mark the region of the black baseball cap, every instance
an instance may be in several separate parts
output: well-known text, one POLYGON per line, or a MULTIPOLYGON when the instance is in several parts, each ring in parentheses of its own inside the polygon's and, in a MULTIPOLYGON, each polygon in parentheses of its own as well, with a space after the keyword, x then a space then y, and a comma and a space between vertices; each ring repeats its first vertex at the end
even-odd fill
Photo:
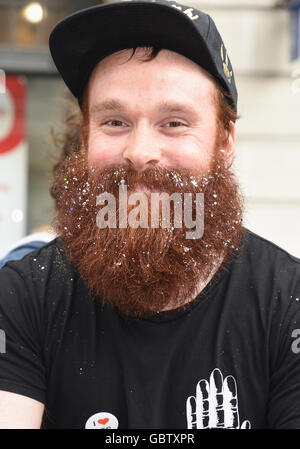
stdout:
POLYGON ((211 17, 195 8, 180 4, 171 0, 128 0, 120 2, 106 3, 80 10, 68 16, 56 24, 49 37, 49 47, 53 60, 65 83, 81 106, 83 91, 93 70, 100 60, 113 53, 127 48, 153 46, 174 51, 192 60, 213 76, 230 95, 229 102, 237 112, 237 93, 232 66, 225 46, 214 22, 211 17))

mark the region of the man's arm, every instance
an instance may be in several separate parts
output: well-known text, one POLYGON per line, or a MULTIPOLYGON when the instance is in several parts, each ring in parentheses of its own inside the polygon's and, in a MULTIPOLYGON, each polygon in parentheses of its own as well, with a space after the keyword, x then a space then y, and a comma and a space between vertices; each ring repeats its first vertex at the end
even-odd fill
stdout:
POLYGON ((41 424, 45 405, 38 401, 22 395, 4 391, 0 391, 0 429, 37 429, 41 427, 41 424))

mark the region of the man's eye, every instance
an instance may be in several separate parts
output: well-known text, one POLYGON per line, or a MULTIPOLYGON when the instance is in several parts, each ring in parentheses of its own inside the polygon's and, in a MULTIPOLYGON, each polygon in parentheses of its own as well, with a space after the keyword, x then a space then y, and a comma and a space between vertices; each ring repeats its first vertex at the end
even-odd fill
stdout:
POLYGON ((178 121, 170 121, 172 122, 168 122, 167 125, 171 125, 170 124, 172 125, 167 127, 173 127, 171 128, 178 127, 177 125, 181 126, 181 125, 185 126, 184 125, 182 122, 178 121))
MULTIPOLYGON (((110 120, 104 123, 104 125, 106 125, 114 127, 126 127, 126 124, 123 122, 119 120, 110 120)), ((183 123, 179 121, 171 121, 166 124, 167 127, 173 128, 181 126, 185 126, 184 123, 183 123)))
POLYGON ((118 126, 122 126, 122 124, 126 126, 125 123, 119 120, 111 120, 104 123, 106 125, 120 127, 118 126), (113 124, 114 125, 109 125, 109 124, 113 124))

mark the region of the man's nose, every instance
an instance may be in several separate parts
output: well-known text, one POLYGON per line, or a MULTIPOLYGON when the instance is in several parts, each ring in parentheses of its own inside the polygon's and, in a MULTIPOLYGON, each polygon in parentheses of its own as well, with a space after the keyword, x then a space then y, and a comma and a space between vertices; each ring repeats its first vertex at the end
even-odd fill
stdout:
POLYGON ((133 168, 137 170, 142 171, 146 169, 151 165, 155 165, 160 162, 161 154, 155 133, 156 132, 152 130, 147 126, 142 126, 134 128, 130 134, 127 139, 126 146, 123 153, 123 157, 126 163, 130 164, 133 168))

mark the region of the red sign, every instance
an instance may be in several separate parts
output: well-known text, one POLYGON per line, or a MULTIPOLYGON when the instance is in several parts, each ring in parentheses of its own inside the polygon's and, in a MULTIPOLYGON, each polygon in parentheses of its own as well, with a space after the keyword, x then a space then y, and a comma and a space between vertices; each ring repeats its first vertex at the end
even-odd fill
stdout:
POLYGON ((20 142, 24 141, 25 137, 25 104, 26 94, 24 82, 22 78, 18 76, 14 76, 6 75, 6 94, 0 94, 0 116, 8 112, 1 107, 1 95, 9 95, 12 102, 13 108, 12 127, 11 125, 9 130, 7 134, 0 138, 0 154, 8 152, 14 149, 20 142))

